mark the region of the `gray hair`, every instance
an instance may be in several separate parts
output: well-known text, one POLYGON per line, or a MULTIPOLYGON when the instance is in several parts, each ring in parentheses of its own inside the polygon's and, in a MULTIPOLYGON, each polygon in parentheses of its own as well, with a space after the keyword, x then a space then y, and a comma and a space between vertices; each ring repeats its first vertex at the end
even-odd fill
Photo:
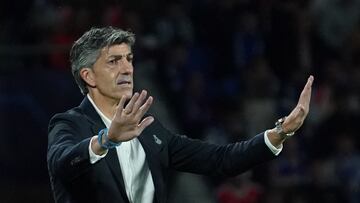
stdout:
POLYGON ((72 72, 73 76, 81 91, 84 95, 88 93, 87 85, 85 81, 81 78, 80 74, 80 70, 84 68, 92 68, 95 63, 100 56, 101 50, 105 47, 109 47, 113 45, 125 43, 131 47, 135 44, 135 35, 131 32, 109 26, 110 27, 96 28, 92 28, 88 31, 83 34, 78 40, 74 42, 70 52, 70 60, 72 72))

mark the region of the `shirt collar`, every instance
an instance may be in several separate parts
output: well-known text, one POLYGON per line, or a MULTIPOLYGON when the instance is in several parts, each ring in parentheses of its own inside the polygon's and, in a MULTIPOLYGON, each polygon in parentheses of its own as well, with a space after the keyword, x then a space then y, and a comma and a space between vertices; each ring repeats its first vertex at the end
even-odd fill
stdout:
POLYGON ((111 124, 111 119, 110 119, 104 115, 101 111, 96 105, 94 101, 92 99, 89 94, 87 94, 87 98, 88 98, 91 104, 92 104, 96 111, 99 115, 102 120, 107 128, 109 128, 111 124))

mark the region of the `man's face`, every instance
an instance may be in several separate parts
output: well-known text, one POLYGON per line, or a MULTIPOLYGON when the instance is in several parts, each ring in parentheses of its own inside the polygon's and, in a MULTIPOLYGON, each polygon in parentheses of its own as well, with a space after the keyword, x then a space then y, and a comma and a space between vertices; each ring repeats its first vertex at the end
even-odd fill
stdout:
POLYGON ((133 58, 133 54, 130 48, 127 44, 123 43, 122 44, 106 47, 101 50, 100 56, 93 66, 92 73, 95 88, 93 92, 99 96, 115 100, 120 100, 121 96, 131 97, 133 92, 133 66, 132 62, 133 58))

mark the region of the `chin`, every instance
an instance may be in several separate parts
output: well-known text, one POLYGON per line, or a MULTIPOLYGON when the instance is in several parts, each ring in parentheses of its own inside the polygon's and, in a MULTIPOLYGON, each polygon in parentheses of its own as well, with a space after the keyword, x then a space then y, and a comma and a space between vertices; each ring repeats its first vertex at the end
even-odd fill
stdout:
POLYGON ((131 91, 124 91, 119 94, 118 99, 121 99, 122 96, 124 96, 128 99, 130 99, 132 97, 133 93, 132 89, 131 91))

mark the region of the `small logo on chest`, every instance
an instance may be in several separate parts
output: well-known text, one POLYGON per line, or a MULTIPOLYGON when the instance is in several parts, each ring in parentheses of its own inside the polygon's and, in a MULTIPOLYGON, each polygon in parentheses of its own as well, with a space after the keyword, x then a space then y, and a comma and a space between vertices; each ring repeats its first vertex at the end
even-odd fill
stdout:
POLYGON ((162 141, 154 134, 153 133, 153 137, 156 144, 161 145, 162 143, 162 141))

